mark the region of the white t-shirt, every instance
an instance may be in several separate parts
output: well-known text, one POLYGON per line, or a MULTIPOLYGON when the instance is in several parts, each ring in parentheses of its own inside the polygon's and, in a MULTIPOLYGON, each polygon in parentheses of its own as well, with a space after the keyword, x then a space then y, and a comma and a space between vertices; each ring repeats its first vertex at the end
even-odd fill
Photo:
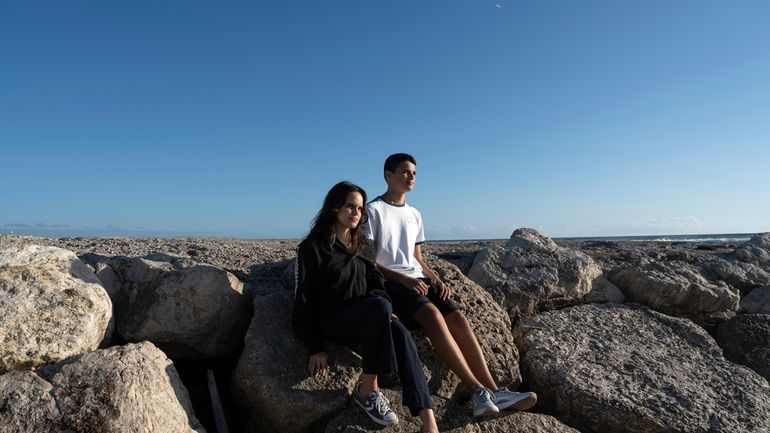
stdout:
POLYGON ((378 197, 366 205, 369 221, 364 227, 364 232, 367 238, 374 242, 377 251, 375 259, 378 264, 415 278, 425 277, 421 266, 414 256, 415 245, 425 242, 424 230, 420 212, 407 204, 398 206, 387 203, 382 197, 378 197))

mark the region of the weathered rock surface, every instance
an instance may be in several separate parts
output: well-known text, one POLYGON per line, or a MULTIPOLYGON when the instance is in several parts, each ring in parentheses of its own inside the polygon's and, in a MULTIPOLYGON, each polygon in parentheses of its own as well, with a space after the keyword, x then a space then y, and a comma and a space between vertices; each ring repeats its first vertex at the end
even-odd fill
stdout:
POLYGON ((770 231, 765 233, 761 233, 753 235, 751 239, 746 243, 766 250, 770 250, 770 231))
POLYGON ((360 375, 360 359, 348 349, 331 343, 326 344, 329 361, 329 373, 324 377, 316 378, 308 377, 307 370, 308 355, 304 347, 294 334, 291 323, 291 314, 293 306, 293 291, 282 291, 254 298, 254 316, 244 341, 245 347, 234 372, 231 385, 236 402, 247 416, 247 431, 267 431, 285 433, 302 432, 314 426, 321 425, 345 406, 360 375))
POLYGON ((60 414, 52 394, 53 387, 46 381, 31 371, 13 371, 0 376, 0 433, 39 432, 59 432, 61 428, 60 414))
POLYGON ((181 383, 172 364, 166 355, 149 342, 95 351, 72 359, 65 363, 43 368, 38 375, 32 372, 13 372, 0 376, 0 432, 46 432, 73 431, 81 433, 113 433, 124 432, 153 433, 158 432, 181 433, 205 432, 194 415, 186 389, 181 383))
POLYGON ((770 314, 770 285, 759 287, 753 290, 747 295, 740 300, 739 308, 739 312, 750 314, 770 314))
MULTIPOLYGON (((477 420, 473 419, 468 408, 460 406, 452 401, 437 397, 433 397, 434 410, 440 431, 449 433, 579 433, 578 431, 560 422, 551 416, 524 412, 506 412, 498 416, 477 420)), ((344 411, 330 421, 326 428, 325 433, 359 433, 383 431, 383 428, 372 422, 355 403, 351 403, 344 411)), ((387 428, 387 432, 398 433, 415 432, 420 431, 421 425, 419 418, 410 416, 408 409, 401 404, 400 394, 392 390, 382 389, 385 395, 391 403, 391 407, 399 417, 399 423, 387 428)))
POLYGON ((620 289, 611 282, 604 276, 600 276, 593 280, 591 289, 587 295, 582 300, 582 302, 589 303, 612 303, 621 304, 625 302, 625 296, 620 289))
POLYGON ((128 342, 151 341, 173 358, 180 359, 207 359, 235 355, 240 350, 251 312, 251 301, 244 291, 242 283, 232 274, 214 266, 198 264, 188 259, 158 253, 142 258, 133 258, 118 256, 109 258, 91 254, 82 255, 96 270, 115 298, 116 331, 128 342))
POLYGON ((670 317, 638 305, 588 304, 557 311, 543 313, 524 320, 516 331, 517 342, 522 355, 522 373, 539 396, 539 405, 552 412, 561 420, 586 432, 657 432, 721 432, 762 431, 770 428, 770 384, 755 372, 727 361, 713 339, 702 329, 688 320, 670 317))
POLYGON ((162 238, 94 237, 72 237, 54 238, 10 236, 0 235, 0 244, 19 244, 32 243, 62 247, 75 252, 79 255, 93 253, 107 257, 119 256, 142 257, 159 252, 186 258, 198 263, 210 264, 226 270, 237 276, 244 284, 247 290, 256 289, 262 294, 285 289, 280 281, 287 262, 295 256, 298 240, 264 240, 208 237, 162 238))
POLYGON ((468 277, 491 293, 496 301, 505 307, 515 322, 518 317, 534 314, 537 310, 577 302, 592 290, 594 280, 601 275, 601 269, 589 256, 581 252, 558 247, 552 240, 531 229, 517 229, 512 235, 505 247, 492 246, 478 254, 468 273, 468 277))
POLYGON ((761 233, 755 235, 748 241, 735 249, 735 257, 742 262, 760 265, 766 270, 770 264, 770 233, 761 233))
MULTIPOLYGON (((476 335, 486 359, 491 373, 500 386, 509 386, 515 390, 521 383, 519 368, 519 355, 512 336, 510 320, 505 312, 485 290, 463 275, 455 265, 433 256, 425 256, 430 266, 452 290, 452 298, 465 315, 476 335)), ((428 340, 421 332, 414 333, 421 359, 429 372, 429 386, 432 392, 447 399, 454 396, 460 384, 459 378, 447 368, 445 363, 439 359, 428 340)))
POLYGON ((722 281, 735 288, 739 289, 742 294, 746 294, 756 287, 770 283, 770 266, 766 270, 762 267, 756 264, 737 261, 719 260, 712 260, 701 264, 702 274, 709 277, 713 281, 722 281))
POLYGON ((732 361, 749 367, 770 381, 770 314, 740 314, 729 320, 719 325, 716 330, 715 336, 716 340, 724 352, 724 356, 732 361))
POLYGON ((739 293, 725 284, 718 285, 709 281, 690 265, 684 262, 650 262, 645 265, 618 268, 609 273, 608 278, 623 291, 628 301, 642 303, 654 309, 671 315, 687 317, 701 324, 714 324, 728 319, 734 315, 738 307, 739 293))
POLYGON ((92 272, 70 251, 54 247, 29 245, 21 246, 0 247, 0 373, 17 369, 28 369, 55 362, 96 349, 107 334, 112 316, 112 305, 106 292, 92 272))

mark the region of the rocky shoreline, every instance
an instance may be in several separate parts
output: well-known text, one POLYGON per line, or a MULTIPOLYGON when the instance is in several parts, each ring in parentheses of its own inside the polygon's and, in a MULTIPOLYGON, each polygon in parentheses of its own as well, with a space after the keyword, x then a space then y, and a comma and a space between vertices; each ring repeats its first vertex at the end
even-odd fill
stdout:
MULTIPOLYGON (((215 370, 230 432, 344 432, 379 431, 348 405, 350 392, 360 373, 358 355, 343 346, 330 349, 334 367, 328 378, 307 378, 304 372, 305 353, 289 327, 296 240, 256 240, 217 238, 48 238, 0 235, 0 409, 0 431, 70 431, 84 432, 151 431, 188 432, 217 431, 205 391, 191 372, 215 370)), ((492 371, 502 384, 536 391, 542 398, 530 413, 506 414, 480 421, 469 418, 461 383, 435 356, 425 336, 415 333, 443 431, 518 432, 770 432, 770 234, 757 235, 745 243, 554 241, 530 229, 518 229, 508 240, 428 242, 424 248, 429 262, 453 288, 458 302, 477 331, 492 371)), ((402 422, 388 431, 416 431, 419 427, 402 411, 402 422)), ((386 390, 395 407, 400 407, 400 389, 395 383, 386 390)))

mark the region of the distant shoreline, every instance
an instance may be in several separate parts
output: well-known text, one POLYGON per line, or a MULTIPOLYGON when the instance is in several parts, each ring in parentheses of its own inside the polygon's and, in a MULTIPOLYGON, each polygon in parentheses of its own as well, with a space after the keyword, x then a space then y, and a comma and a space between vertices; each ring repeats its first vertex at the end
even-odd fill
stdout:
MULTIPOLYGON (((717 233, 713 234, 694 234, 605 236, 567 237, 554 237, 553 240, 570 242, 575 241, 614 242, 690 242, 694 243, 705 242, 740 243, 748 241, 752 236, 759 233, 717 233)), ((102 238, 106 239, 115 238, 146 239, 231 239, 260 241, 299 240, 300 238, 257 238, 230 236, 210 235, 155 234, 157 235, 120 233, 98 234, 53 233, 49 234, 24 232, 17 232, 12 230, 0 229, 0 236, 34 237, 55 239, 64 238, 102 238)), ((428 239, 427 243, 491 242, 505 242, 507 238, 490 239, 428 239)))

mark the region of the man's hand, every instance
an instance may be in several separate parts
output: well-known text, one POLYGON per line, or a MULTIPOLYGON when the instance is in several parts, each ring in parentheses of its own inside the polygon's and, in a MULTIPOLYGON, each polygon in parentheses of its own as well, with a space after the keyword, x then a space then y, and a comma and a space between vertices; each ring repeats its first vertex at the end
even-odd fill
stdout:
POLYGON ((440 278, 436 277, 432 281, 432 285, 435 292, 439 295, 440 299, 445 300, 449 298, 451 294, 451 290, 447 284, 446 286, 440 278))
POLYGON ((430 287, 426 283, 419 279, 410 277, 404 277, 403 285, 409 289, 421 295, 426 296, 430 287))
POLYGON ((328 358, 327 353, 322 351, 323 352, 318 352, 310 356, 308 364, 308 372, 311 377, 316 377, 325 376, 328 370, 328 358))

